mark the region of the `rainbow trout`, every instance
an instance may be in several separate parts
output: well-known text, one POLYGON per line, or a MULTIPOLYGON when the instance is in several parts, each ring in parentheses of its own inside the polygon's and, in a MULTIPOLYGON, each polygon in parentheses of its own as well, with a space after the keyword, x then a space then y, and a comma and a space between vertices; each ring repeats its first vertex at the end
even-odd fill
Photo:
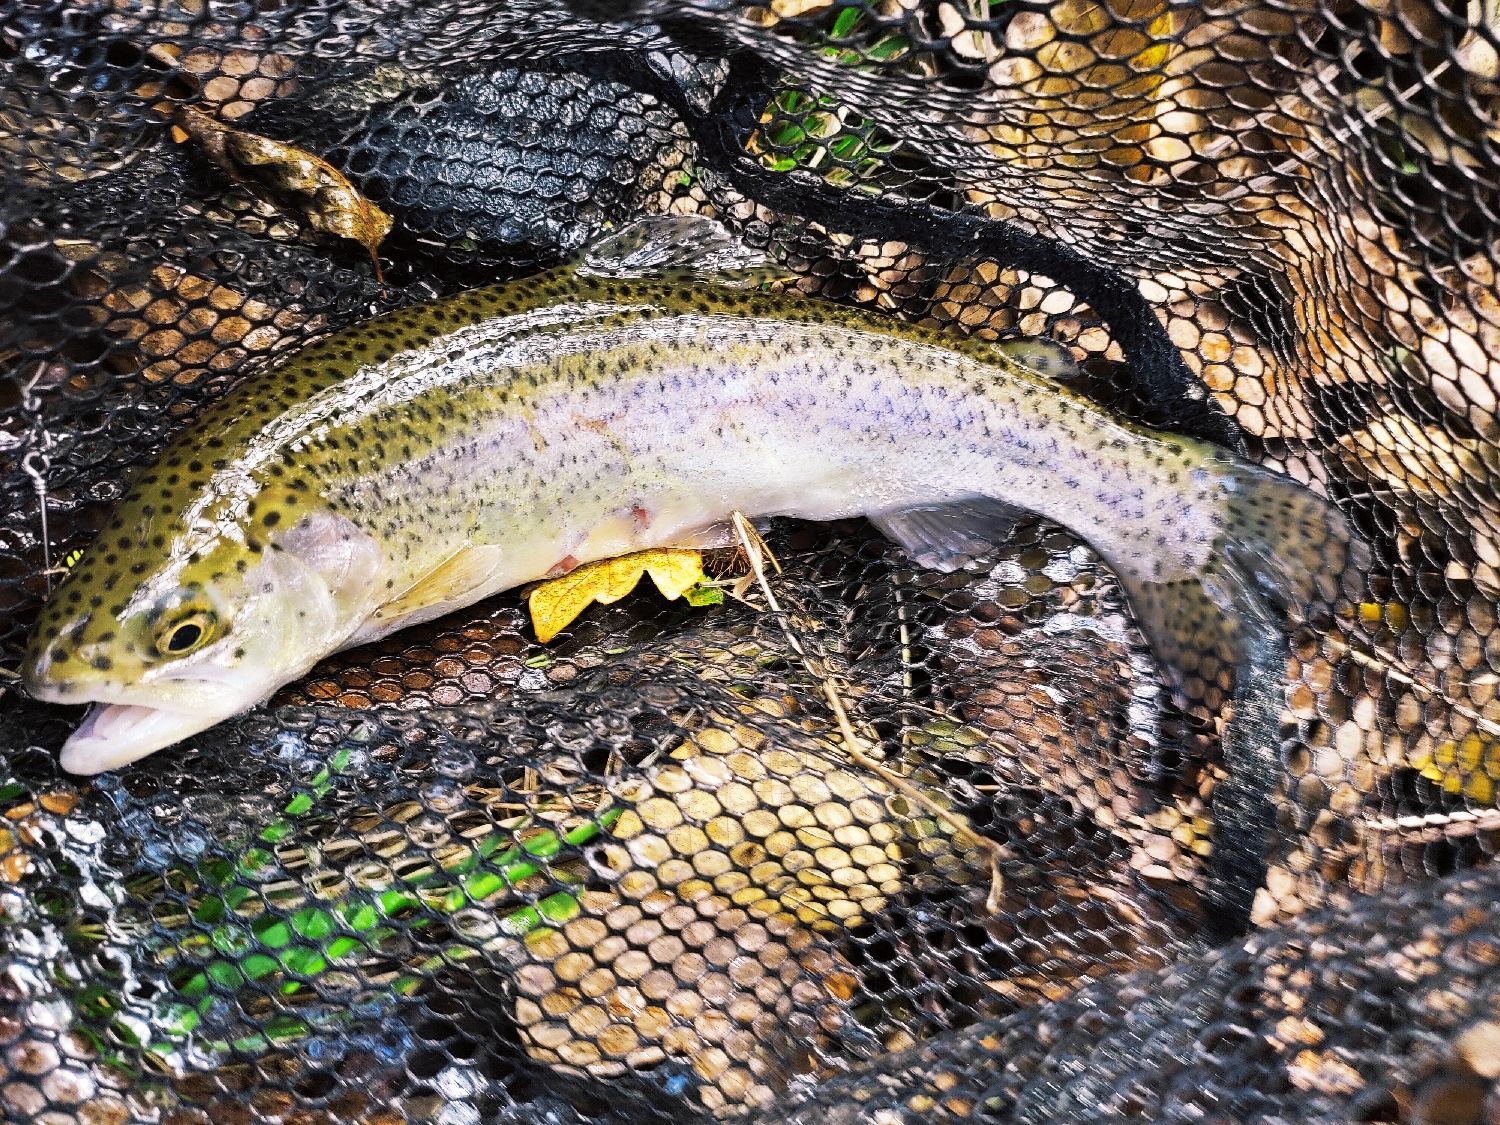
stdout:
POLYGON ((96 704, 62 751, 63 768, 85 775, 121 766, 250 708, 330 654, 584 562, 653 547, 715 542, 730 512, 822 520, 866 515, 924 566, 952 569, 1003 537, 1017 508, 1057 521, 1094 546, 1116 572, 1180 706, 1215 712, 1227 704, 1252 631, 1334 598, 1352 535, 1338 509, 1291 481, 1204 444, 1130 425, 1050 380, 1067 354, 1038 342, 992 346, 854 310, 760 291, 764 267, 706 219, 654 218, 612 234, 568 268, 389 314, 325 338, 233 391, 182 434, 132 486, 102 533, 51 594, 21 670, 29 692, 46 701, 96 704))

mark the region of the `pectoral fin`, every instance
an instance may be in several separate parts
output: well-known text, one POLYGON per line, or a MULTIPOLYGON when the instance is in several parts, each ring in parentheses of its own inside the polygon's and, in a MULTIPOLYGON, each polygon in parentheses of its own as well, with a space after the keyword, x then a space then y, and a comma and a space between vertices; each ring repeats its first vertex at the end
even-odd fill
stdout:
MULTIPOLYGON (((730 521, 722 521, 670 536, 670 541, 661 545, 673 549, 719 550, 738 546, 740 542, 739 535, 730 521)), ((763 530, 768 521, 753 521, 758 530, 763 530)))
POLYGON ((956 570, 1009 540, 1018 518, 1026 514, 1021 510, 992 499, 977 497, 955 503, 942 505, 923 505, 894 510, 869 517, 877 529, 900 545, 919 566, 944 572, 956 570))
POLYGON ((371 623, 384 632, 396 627, 431 620, 451 610, 473 604, 499 571, 503 551, 497 546, 478 546, 464 549, 454 554, 399 595, 376 610, 371 623))

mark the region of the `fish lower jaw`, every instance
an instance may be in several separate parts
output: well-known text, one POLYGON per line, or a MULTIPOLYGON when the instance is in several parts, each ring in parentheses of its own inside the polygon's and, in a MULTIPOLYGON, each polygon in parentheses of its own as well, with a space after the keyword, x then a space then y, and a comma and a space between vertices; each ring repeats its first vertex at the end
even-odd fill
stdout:
POLYGON ((95 703, 83 722, 63 746, 59 762, 65 771, 77 775, 92 775, 119 768, 159 750, 175 744, 221 721, 225 715, 207 716, 133 704, 95 703))

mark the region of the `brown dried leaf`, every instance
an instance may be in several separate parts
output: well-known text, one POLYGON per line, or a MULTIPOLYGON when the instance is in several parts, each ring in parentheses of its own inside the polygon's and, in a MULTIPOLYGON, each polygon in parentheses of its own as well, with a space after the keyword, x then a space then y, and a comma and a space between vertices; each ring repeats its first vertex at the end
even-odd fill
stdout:
POLYGON ((1384 414, 1370 421, 1366 426, 1338 439, 1339 451, 1350 473, 1395 491, 1413 493, 1434 502, 1482 500, 1490 490, 1480 487, 1494 479, 1497 459, 1492 445, 1484 442, 1453 437, 1443 427, 1420 423, 1396 414, 1384 414))
POLYGON ((1478 1076, 1492 1080, 1500 1078, 1500 1021, 1491 1020, 1471 1024, 1454 1043, 1454 1052, 1463 1063, 1478 1076))
POLYGON ((285 143, 229 127, 207 114, 189 107, 178 112, 177 125, 200 145, 210 158, 240 183, 269 197, 281 207, 290 207, 316 230, 360 243, 369 250, 379 278, 378 248, 393 224, 390 216, 362 196, 336 168, 314 155, 285 143))
POLYGON ((17 884, 32 868, 31 858, 18 842, 15 835, 8 829, 0 828, 0 883, 17 884))
POLYGON ((135 90, 140 96, 166 98, 153 108, 171 117, 182 102, 189 101, 206 107, 220 120, 234 120, 250 112, 258 102, 274 97, 286 97, 296 89, 294 61, 286 55, 235 48, 217 48, 200 43, 189 50, 176 43, 162 42, 146 46, 145 53, 154 66, 146 72, 150 77, 135 90))
POLYGON ((48 812, 54 815, 63 816, 69 815, 77 803, 78 797, 77 792, 67 791, 43 793, 38 799, 38 803, 48 812))
POLYGON ((30 800, 5 810, 3 820, 10 823, 0 826, 0 883, 15 885, 34 869, 32 851, 40 842, 39 828, 43 818, 37 809, 37 805, 54 816, 66 816, 72 811, 77 799, 76 793, 57 791, 43 794, 34 801, 30 800))

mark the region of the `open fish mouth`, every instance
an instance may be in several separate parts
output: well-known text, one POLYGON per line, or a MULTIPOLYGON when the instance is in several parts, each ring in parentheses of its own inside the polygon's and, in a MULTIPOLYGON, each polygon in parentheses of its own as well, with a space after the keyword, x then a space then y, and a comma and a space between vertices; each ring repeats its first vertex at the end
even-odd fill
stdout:
POLYGON ((80 726, 63 746, 60 757, 61 768, 74 775, 92 775, 121 767, 197 733, 216 721, 201 714, 130 704, 99 703, 93 706, 80 726))

